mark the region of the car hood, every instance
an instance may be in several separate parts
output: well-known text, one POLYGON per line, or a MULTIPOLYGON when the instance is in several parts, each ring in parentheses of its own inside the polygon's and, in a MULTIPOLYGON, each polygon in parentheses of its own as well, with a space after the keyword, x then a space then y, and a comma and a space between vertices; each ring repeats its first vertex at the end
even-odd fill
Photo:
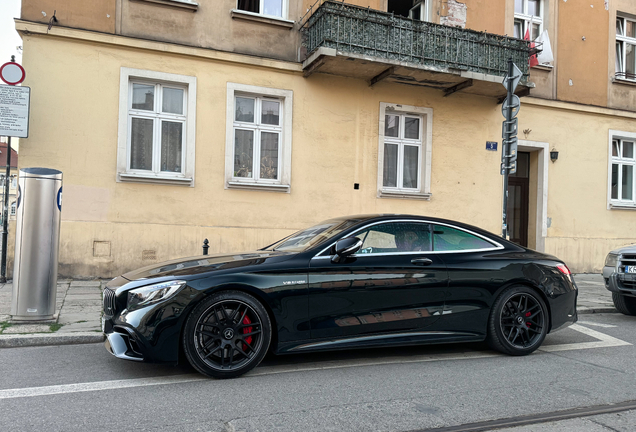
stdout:
POLYGON ((636 254, 636 245, 628 245, 630 246, 625 246, 611 251, 608 253, 615 254, 626 254, 624 253, 636 254))
POLYGON ((205 255, 174 260, 148 266, 123 274, 124 278, 131 281, 173 276, 190 276, 214 271, 232 269, 249 266, 260 265, 267 263, 281 262, 293 257, 297 253, 270 251, 254 251, 231 254, 227 254, 205 255))

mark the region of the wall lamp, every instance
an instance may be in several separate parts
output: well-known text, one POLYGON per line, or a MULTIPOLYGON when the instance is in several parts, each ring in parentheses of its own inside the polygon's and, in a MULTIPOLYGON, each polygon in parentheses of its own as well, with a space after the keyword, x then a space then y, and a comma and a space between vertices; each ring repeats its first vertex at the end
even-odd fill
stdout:
POLYGON ((558 159, 559 153, 558 151, 553 148, 550 153, 550 158, 553 163, 558 159))

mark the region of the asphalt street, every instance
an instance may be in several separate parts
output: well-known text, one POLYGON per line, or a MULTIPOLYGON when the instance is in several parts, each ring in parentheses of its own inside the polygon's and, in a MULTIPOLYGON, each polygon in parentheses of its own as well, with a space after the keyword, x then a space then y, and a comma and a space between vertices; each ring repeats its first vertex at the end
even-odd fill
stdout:
MULTIPOLYGON (((272 357, 244 377, 223 381, 204 378, 186 366, 172 367, 123 361, 110 356, 100 344, 0 349, 0 431, 46 431, 172 430, 181 431, 414 431, 546 413, 636 400, 636 318, 615 314, 584 315, 578 324, 548 336, 540 351, 526 357, 509 357, 490 351, 482 344, 464 344, 368 350, 272 357)), ((512 431, 566 430, 633 431, 636 427, 636 414, 630 410, 612 414, 578 418, 506 429, 512 431)))

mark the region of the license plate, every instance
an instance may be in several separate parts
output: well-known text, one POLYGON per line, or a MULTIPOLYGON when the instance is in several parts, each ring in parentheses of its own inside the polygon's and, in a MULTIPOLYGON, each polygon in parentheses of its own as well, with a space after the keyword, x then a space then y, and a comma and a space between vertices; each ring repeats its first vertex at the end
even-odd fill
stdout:
POLYGON ((636 273, 636 266, 631 265, 627 265, 626 267, 625 265, 625 273, 636 273))

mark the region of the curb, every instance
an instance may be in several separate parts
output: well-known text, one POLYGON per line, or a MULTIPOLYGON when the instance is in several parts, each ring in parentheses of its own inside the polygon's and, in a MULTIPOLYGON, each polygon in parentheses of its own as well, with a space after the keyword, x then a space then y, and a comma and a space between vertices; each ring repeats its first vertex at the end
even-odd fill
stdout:
POLYGON ((618 313, 618 311, 613 307, 599 307, 595 308, 589 308, 577 310, 577 313, 580 315, 592 314, 605 313, 618 313))
POLYGON ((11 348, 37 346, 60 345, 79 344, 100 343, 104 341, 104 337, 103 333, 91 332, 75 332, 77 333, 55 334, 46 333, 32 334, 0 335, 0 348, 11 348))

